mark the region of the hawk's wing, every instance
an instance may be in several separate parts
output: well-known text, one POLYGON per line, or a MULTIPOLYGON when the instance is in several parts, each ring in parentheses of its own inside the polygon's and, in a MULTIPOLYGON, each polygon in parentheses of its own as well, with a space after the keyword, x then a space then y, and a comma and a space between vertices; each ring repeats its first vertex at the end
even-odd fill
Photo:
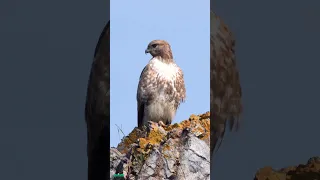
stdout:
POLYGON ((137 101, 137 111, 138 115, 137 119, 138 123, 138 127, 140 127, 143 125, 144 109, 145 105, 152 100, 151 88, 155 88, 155 81, 149 81, 153 78, 150 66, 151 65, 147 64, 142 71, 140 76, 139 81, 137 92, 137 97, 136 95, 137 101))
POLYGON ((87 90, 87 94, 85 108, 85 119, 87 126, 87 145, 88 167, 88 179, 95 179, 99 177, 105 179, 108 177, 106 171, 108 168, 108 162, 109 160, 107 151, 109 151, 109 146, 108 141, 110 132, 109 128, 110 118, 110 94, 109 96, 110 88, 110 25, 110 21, 109 21, 101 34, 97 45, 95 51, 94 58, 91 69, 87 90))
POLYGON ((176 96, 175 94, 176 99, 175 100, 176 104, 175 107, 177 111, 178 106, 179 108, 180 103, 185 101, 186 97, 186 91, 185 87, 184 76, 183 71, 179 68, 177 73, 176 75, 176 79, 174 83, 175 88, 177 92, 176 96))
POLYGON ((226 128, 227 122, 229 119, 230 127, 229 125, 230 130, 236 129, 237 131, 239 124, 239 116, 242 112, 242 108, 241 99, 242 96, 238 70, 236 66, 235 51, 234 52, 235 41, 231 33, 222 21, 211 11, 211 36, 210 40, 211 46, 211 63, 210 67, 211 75, 211 86, 210 90, 211 96, 211 138, 211 152, 212 154, 218 143, 217 151, 220 146, 223 139, 226 128))

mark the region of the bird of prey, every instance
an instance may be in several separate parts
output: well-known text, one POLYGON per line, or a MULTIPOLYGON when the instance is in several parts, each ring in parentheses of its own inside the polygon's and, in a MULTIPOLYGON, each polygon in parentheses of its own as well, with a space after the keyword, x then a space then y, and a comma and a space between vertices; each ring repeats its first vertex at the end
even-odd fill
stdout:
POLYGON ((167 125, 171 124, 172 121, 181 102, 185 102, 184 101, 186 97, 186 92, 183 73, 179 66, 175 63, 171 49, 169 43, 163 40, 154 40, 149 43, 145 53, 150 53, 152 57, 148 64, 144 68, 140 76, 140 80, 138 85, 137 94, 136 98, 137 98, 138 123, 138 127, 142 127, 142 126, 147 124, 148 121, 159 122, 160 124, 160 121, 167 125))
POLYGON ((235 41, 231 33, 227 27, 215 13, 211 12, 210 33, 210 43, 211 47, 210 56, 210 80, 211 78, 210 86, 211 120, 210 125, 211 131, 210 138, 211 150, 210 154, 213 155, 214 149, 218 150, 222 142, 226 129, 228 120, 229 122, 229 130, 238 130, 239 126, 239 118, 242 111, 242 105, 241 101, 242 95, 239 77, 239 73, 236 66, 235 49, 235 41))
POLYGON ((96 47, 90 75, 88 83, 86 100, 85 109, 85 119, 87 126, 87 145, 88 167, 88 180, 97 180, 99 179, 104 180, 108 178, 109 167, 108 166, 109 156, 108 158, 109 145, 108 140, 109 142, 110 131, 109 127, 110 117, 110 57, 110 21, 109 21, 100 36, 98 43, 96 47))

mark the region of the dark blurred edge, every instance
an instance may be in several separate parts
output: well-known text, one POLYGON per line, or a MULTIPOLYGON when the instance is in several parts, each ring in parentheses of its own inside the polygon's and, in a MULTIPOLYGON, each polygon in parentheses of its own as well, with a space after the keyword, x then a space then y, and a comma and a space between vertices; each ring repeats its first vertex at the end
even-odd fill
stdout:
MULTIPOLYGON (((211 74, 214 72, 211 72, 213 68, 213 64, 211 60, 212 53, 211 50, 213 48, 211 42, 211 21, 212 23, 211 16, 211 11, 213 11, 213 7, 212 9, 213 4, 212 0, 210 0, 210 10, 208 15, 210 16, 210 36, 209 34, 210 39, 209 40, 210 44, 210 124, 212 124, 213 116, 213 104, 212 90, 211 90, 213 87, 212 88, 213 83, 213 79, 211 74)), ((213 172, 213 161, 212 163, 213 158, 213 154, 211 152, 213 152, 214 151, 213 142, 212 143, 213 140, 211 136, 211 134, 213 131, 212 125, 210 125, 210 174, 210 179, 213 179, 212 173, 211 172, 213 172)))
MULTIPOLYGON (((85 110, 88 135, 88 145, 87 149, 88 161, 88 180, 103 180, 110 179, 110 19, 105 26, 101 33, 94 52, 94 60, 92 64, 90 75, 88 83, 86 106, 85 110), (103 81, 103 86, 100 85, 99 81, 103 81)), ((110 11, 110 0, 108 0, 108 9, 106 10, 109 15, 110 11)))
POLYGON ((231 30, 213 10, 213 3, 211 0, 210 9, 210 22, 215 24, 210 24, 210 28, 215 28, 210 30, 210 113, 210 166, 212 172, 214 164, 213 159, 219 150, 223 141, 226 130, 237 132, 240 125, 240 117, 243 111, 242 100, 242 91, 238 68, 237 69, 236 56, 237 52, 235 51, 236 45, 236 40, 231 30))
MULTIPOLYGON (((88 180, 104 180, 110 178, 110 164, 109 166, 110 153, 109 148, 110 150, 110 105, 107 105, 107 107, 104 107, 106 112, 106 116, 97 117, 101 114, 92 115, 94 119, 90 121, 99 121, 93 123, 100 123, 99 125, 103 127, 100 129, 94 128, 97 126, 92 126, 92 128, 88 127, 87 131, 96 131, 100 130, 98 139, 95 143, 94 147, 92 151, 88 150, 88 180)), ((102 51, 109 54, 106 56, 110 56, 110 20, 104 28, 100 36, 99 40, 95 49, 94 58, 96 58, 98 52, 102 53, 101 52, 101 47, 109 47, 102 51)), ((110 58, 105 58, 104 61, 108 61, 109 67, 103 67, 105 68, 109 68, 105 71, 109 74, 103 74, 108 76, 108 82, 106 82, 109 87, 105 90, 110 91, 110 63, 110 58)), ((99 105, 93 105, 91 106, 98 106, 93 108, 99 108, 99 105)), ((92 69, 95 67, 93 62, 92 69)), ((88 87, 92 84, 89 82, 88 87)), ((110 103, 109 99, 105 101, 109 101, 107 102, 110 103)), ((91 80, 91 74, 90 76, 90 82, 91 80)), ((97 97, 101 97, 98 94, 97 97)), ((93 73, 94 71, 90 72, 93 73)), ((90 149, 90 147, 87 148, 90 149)), ((96 72, 99 73, 101 72, 96 72)))

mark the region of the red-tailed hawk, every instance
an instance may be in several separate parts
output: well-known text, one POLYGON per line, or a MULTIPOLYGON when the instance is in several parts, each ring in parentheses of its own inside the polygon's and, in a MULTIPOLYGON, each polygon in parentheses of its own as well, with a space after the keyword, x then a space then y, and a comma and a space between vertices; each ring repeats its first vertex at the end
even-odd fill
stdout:
POLYGON ((241 99, 242 95, 238 71, 236 65, 235 53, 234 49, 235 45, 235 41, 231 33, 221 19, 211 12, 211 24, 210 22, 211 29, 211 50, 210 59, 211 83, 210 87, 211 99, 211 133, 210 137, 211 145, 211 154, 212 156, 216 145, 218 150, 223 139, 227 124, 229 120, 229 130, 237 130, 239 126, 239 117, 242 112, 242 108, 241 99))
POLYGON ((153 56, 141 73, 137 91, 137 99, 138 121, 138 127, 142 127, 142 126, 147 124, 148 121, 158 122, 161 121, 167 125, 171 123, 181 102, 185 100, 186 96, 186 92, 185 87, 183 73, 179 66, 174 62, 172 53, 170 45, 166 41, 162 40, 152 40, 145 51, 145 53, 149 53, 153 56))
POLYGON ((87 145, 88 167, 88 180, 105 179, 109 178, 108 173, 110 168, 108 165, 110 160, 108 155, 109 147, 110 127, 109 129, 110 117, 110 21, 109 21, 101 34, 98 42, 96 47, 87 89, 87 94, 85 108, 85 118, 87 126, 87 145))

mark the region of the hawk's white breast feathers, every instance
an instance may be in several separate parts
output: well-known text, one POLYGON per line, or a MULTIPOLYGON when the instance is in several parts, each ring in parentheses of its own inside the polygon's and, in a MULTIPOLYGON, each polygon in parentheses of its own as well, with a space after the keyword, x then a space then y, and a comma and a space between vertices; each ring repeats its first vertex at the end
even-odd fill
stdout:
POLYGON ((168 81, 173 81, 177 76, 177 72, 178 74, 179 69, 175 63, 172 63, 168 64, 161 61, 157 58, 154 58, 150 60, 150 65, 151 63, 154 70, 160 78, 162 78, 168 81))

